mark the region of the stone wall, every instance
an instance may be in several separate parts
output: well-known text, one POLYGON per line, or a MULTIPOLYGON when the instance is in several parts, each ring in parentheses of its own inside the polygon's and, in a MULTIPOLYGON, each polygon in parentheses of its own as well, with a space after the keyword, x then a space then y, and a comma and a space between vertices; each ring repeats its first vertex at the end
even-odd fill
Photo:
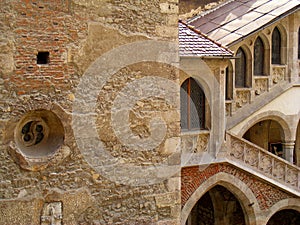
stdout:
POLYGON ((180 0, 179 3, 180 8, 179 13, 182 14, 191 12, 193 10, 197 9, 198 7, 205 8, 205 5, 207 5, 211 4, 212 6, 216 6, 218 1, 219 0, 180 0))
MULTIPOLYGON (((146 40, 160 40, 177 42, 177 18, 178 8, 176 0, 135 1, 85 0, 61 0, 41 1, 29 0, 15 1, 5 0, 0 2, 0 111, 1 118, 0 129, 1 141, 0 162, 0 224, 45 224, 53 218, 60 224, 179 224, 180 208, 180 174, 175 172, 160 182, 145 181, 142 185, 131 185, 115 182, 113 178, 103 175, 86 160, 86 155, 82 154, 75 137, 72 125, 72 113, 74 101, 78 98, 76 88, 91 66, 100 56, 126 44, 146 40), (45 64, 37 63, 37 57, 42 53, 47 55, 45 64), (59 138, 62 142, 55 142, 59 138)), ((142 99, 135 104, 129 115, 131 132, 140 139, 149 137, 151 133, 151 118, 158 115, 165 121, 167 131, 161 143, 148 151, 137 151, 125 145, 119 140, 111 127, 111 108, 118 93, 130 83, 150 75, 177 82, 178 76, 175 67, 162 63, 153 62, 149 63, 141 62, 121 69, 111 76, 106 85, 99 92, 95 109, 97 114, 96 125, 96 132, 107 151, 121 163, 145 167, 163 162, 167 165, 180 165, 180 159, 176 145, 179 139, 178 95, 173 95, 175 106, 169 103, 159 96, 142 99)), ((117 168, 112 167, 114 173, 119 174, 117 168)), ((177 49, 169 49, 176 54, 177 49)), ((174 66, 179 61, 173 60, 174 66)), ((99 67, 100 72, 105 68, 99 67)))

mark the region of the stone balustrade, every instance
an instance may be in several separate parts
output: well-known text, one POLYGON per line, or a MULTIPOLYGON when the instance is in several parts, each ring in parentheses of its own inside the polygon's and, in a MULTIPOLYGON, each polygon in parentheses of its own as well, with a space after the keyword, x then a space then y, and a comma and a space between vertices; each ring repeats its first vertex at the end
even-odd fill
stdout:
POLYGON ((231 134, 227 133, 227 137, 226 141, 227 145, 227 158, 234 161, 238 162, 240 165, 249 167, 257 172, 262 174, 267 177, 277 181, 280 183, 285 185, 298 191, 300 190, 300 168, 277 156, 271 153, 266 150, 255 145, 251 143, 246 140, 239 138, 231 134))

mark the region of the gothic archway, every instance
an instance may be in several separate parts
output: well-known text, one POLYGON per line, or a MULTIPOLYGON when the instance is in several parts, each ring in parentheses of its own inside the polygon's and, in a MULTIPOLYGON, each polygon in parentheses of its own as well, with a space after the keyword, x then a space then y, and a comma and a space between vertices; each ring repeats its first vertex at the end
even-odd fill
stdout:
POLYGON ((284 225, 298 225, 300 220, 300 212, 297 211, 292 209, 284 209, 275 213, 269 220, 267 224, 268 225, 279 225, 277 224, 284 225))
POLYGON ((242 207, 237 198, 227 189, 221 185, 217 185, 204 194, 195 205, 192 210, 185 225, 205 225, 224 224, 231 225, 246 225, 245 216, 242 207))
POLYGON ((249 129, 247 131, 243 136, 243 138, 267 150, 280 157, 284 157, 283 152, 283 145, 285 137, 284 136, 284 131, 282 127, 278 122, 274 120, 269 119, 267 120, 263 120, 258 122, 249 129))
MULTIPOLYGON (((181 225, 186 225, 188 220, 189 215, 191 214, 192 210, 198 202, 202 197, 216 186, 220 186, 224 187, 228 191, 232 193, 239 202, 243 210, 245 218, 245 224, 250 225, 248 224, 255 225, 256 223, 256 219, 259 208, 257 200, 255 196, 249 187, 243 182, 234 176, 226 173, 221 172, 207 179, 202 185, 198 187, 184 204, 181 213, 181 225)), ((216 200, 215 198, 212 198, 212 202, 216 200)))

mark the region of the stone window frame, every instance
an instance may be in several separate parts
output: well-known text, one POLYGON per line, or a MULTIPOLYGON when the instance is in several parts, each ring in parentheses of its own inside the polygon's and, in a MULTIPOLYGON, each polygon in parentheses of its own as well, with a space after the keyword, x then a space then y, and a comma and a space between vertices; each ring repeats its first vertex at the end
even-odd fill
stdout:
POLYGON ((252 58, 249 49, 245 46, 244 45, 237 48, 235 56, 237 57, 239 50, 241 50, 245 57, 244 66, 244 72, 241 74, 237 74, 237 66, 238 62, 236 58, 235 63, 234 70, 235 78, 234 84, 235 88, 251 88, 252 86, 252 58), (237 85, 237 80, 236 78, 239 76, 243 76, 243 84, 239 85, 237 85))
POLYGON ((206 114, 205 116, 206 110, 206 105, 205 94, 199 82, 195 79, 191 77, 186 78, 181 85, 180 98, 181 121, 181 130, 184 131, 201 130, 205 130, 206 128, 206 114), (200 104, 196 104, 195 106, 200 108, 196 108, 198 113, 200 110, 199 121, 199 125, 198 123, 196 127, 191 127, 191 116, 192 118, 191 109, 191 100, 192 100, 197 97, 196 92, 193 92, 196 94, 192 96, 191 95, 192 82, 196 82, 194 84, 198 86, 199 89, 196 90, 201 90, 202 93, 200 93, 201 100, 200 104), (183 87, 186 83, 187 85, 187 96, 186 101, 184 101, 183 96, 185 90, 183 87), (187 125, 182 125, 183 117, 186 117, 187 121, 187 125), (187 110, 186 114, 182 112, 184 112, 184 110, 187 110))
POLYGON ((233 67, 231 62, 229 60, 228 65, 225 69, 225 99, 228 100, 233 100, 233 67))
POLYGON ((253 61, 253 65, 254 69, 253 71, 255 76, 267 75, 265 73, 265 69, 266 65, 265 60, 266 55, 265 52, 265 45, 261 37, 259 35, 254 42, 253 61))
POLYGON ((282 40, 282 36, 281 32, 277 26, 275 26, 272 32, 271 40, 272 42, 271 57, 272 55, 271 60, 272 64, 281 65, 283 64, 282 59, 282 40), (276 46, 276 50, 275 48, 276 46))

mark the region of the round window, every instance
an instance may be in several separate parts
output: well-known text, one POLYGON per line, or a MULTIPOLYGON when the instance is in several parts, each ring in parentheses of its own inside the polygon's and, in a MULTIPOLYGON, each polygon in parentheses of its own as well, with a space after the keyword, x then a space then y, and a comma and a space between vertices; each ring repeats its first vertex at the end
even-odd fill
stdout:
POLYGON ((64 140, 64 129, 62 124, 59 118, 52 112, 48 110, 37 110, 29 112, 21 118, 15 130, 15 141, 18 148, 26 157, 31 158, 38 158, 52 155, 63 144, 64 140))

